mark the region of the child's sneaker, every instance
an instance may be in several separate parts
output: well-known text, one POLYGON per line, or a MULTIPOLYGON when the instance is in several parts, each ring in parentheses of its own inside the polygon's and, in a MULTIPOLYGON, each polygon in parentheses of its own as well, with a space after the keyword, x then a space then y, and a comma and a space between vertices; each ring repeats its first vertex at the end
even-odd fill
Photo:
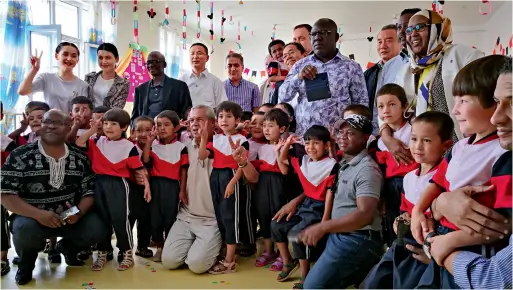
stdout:
POLYGON ((123 259, 119 265, 118 268, 119 271, 124 271, 134 266, 134 260, 132 250, 128 250, 123 253, 123 259))
POLYGON ((97 258, 94 262, 92 266, 92 270, 95 271, 99 271, 103 270, 104 267, 107 262, 107 252, 105 251, 98 251, 97 258))

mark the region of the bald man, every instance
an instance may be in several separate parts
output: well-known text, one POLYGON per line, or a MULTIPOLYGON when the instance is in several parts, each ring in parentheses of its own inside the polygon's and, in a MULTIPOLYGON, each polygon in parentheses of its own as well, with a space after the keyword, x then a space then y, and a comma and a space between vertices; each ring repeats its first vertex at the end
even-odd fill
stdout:
POLYGON ((55 249, 64 256, 66 263, 71 266, 81 266, 83 262, 77 259, 78 252, 82 249, 90 247, 107 234, 107 227, 95 212, 90 211, 94 202, 94 177, 89 158, 81 150, 73 146, 66 145, 65 140, 71 128, 71 121, 68 115, 56 109, 48 111, 44 116, 40 133, 42 139, 13 150, 2 167, 1 192, 1 203, 9 211, 13 213, 11 217, 11 227, 14 246, 19 257, 18 268, 15 279, 20 286, 26 284, 32 280, 32 274, 39 251, 43 248, 46 239, 62 237, 55 249))
POLYGON ((133 110, 131 119, 132 121, 139 116, 143 115, 147 115, 153 118, 164 110, 173 110, 178 114, 181 119, 185 118, 186 112, 192 105, 190 93, 187 84, 182 81, 168 77, 163 71, 167 66, 165 58, 159 51, 154 51, 149 54, 146 62, 146 66, 153 79, 140 85, 135 89, 133 110))

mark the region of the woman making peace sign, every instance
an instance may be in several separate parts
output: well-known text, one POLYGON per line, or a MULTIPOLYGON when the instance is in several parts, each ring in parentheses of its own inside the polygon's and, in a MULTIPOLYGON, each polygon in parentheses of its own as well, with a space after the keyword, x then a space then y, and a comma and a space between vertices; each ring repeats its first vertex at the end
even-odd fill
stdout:
POLYGON ((75 76, 73 71, 79 60, 80 53, 78 48, 75 44, 68 42, 62 42, 55 48, 55 58, 59 64, 59 69, 57 73, 42 73, 34 80, 40 68, 41 57, 43 52, 38 55, 36 49, 36 55, 31 56, 31 69, 20 85, 18 92, 21 95, 31 95, 36 92, 43 92, 44 96, 44 100, 51 108, 61 110, 64 112, 71 112, 71 101, 74 97, 87 95, 87 83, 75 76))

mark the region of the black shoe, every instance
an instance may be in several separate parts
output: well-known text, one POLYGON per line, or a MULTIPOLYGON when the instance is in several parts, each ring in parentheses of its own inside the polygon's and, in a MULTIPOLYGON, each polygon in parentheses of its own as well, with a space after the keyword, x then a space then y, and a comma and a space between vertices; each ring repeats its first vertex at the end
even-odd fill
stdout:
POLYGON ((15 279, 15 280, 18 285, 24 285, 28 283, 32 280, 32 271, 27 271, 20 269, 19 268, 16 274, 15 279))
POLYGON ((107 254, 107 261, 109 261, 113 260, 113 258, 114 256, 112 251, 108 251, 107 254))
POLYGON ((77 254, 77 259, 82 260, 80 261, 85 261, 89 259, 90 255, 92 254, 90 250, 84 250, 77 254))
POLYGON ((123 260, 123 252, 119 251, 117 257, 118 264, 119 262, 120 264, 123 260))
POLYGON ((19 263, 19 257, 14 257, 12 263, 14 265, 18 265, 19 263))
POLYGON ((141 248, 137 248, 135 255, 145 258, 149 258, 153 256, 153 251, 151 249, 142 247, 141 248))
POLYGON ((86 263, 78 259, 77 255, 65 255, 65 261, 68 266, 82 266, 86 263))
POLYGON ((1 261, 1 276, 3 276, 7 274, 7 273, 10 272, 10 268, 11 269, 9 264, 9 260, 4 260, 6 261, 1 261))
POLYGON ((61 256, 59 252, 55 249, 52 249, 48 251, 48 261, 51 263, 61 263, 61 256))

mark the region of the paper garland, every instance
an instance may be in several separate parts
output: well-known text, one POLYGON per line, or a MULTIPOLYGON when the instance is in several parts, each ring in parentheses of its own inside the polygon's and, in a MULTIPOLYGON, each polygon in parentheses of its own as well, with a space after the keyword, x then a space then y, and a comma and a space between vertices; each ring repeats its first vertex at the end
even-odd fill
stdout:
POLYGON ((116 2, 115 0, 111 0, 111 24, 114 25, 116 24, 116 2))
POLYGON ((480 6, 479 7, 479 13, 483 16, 490 14, 492 11, 492 6, 491 2, 486 0, 482 0, 481 2, 482 2, 480 6))
MULTIPOLYGON (((187 22, 187 13, 185 7, 183 10, 182 31, 182 46, 183 50, 186 50, 187 48, 186 38, 187 22)), ((184 4, 185 4, 185 0, 184 0, 184 4)))
POLYGON ((133 3, 134 4, 133 9, 133 31, 134 41, 135 43, 139 43, 138 26, 138 12, 137 14, 138 8, 138 4, 137 0, 134 0, 133 3))
POLYGON ((196 0, 197 6, 196 4, 197 10, 197 31, 196 35, 197 39, 200 39, 201 29, 201 24, 200 13, 201 7, 200 0, 196 0))
POLYGON ((272 33, 271 40, 274 41, 276 36, 276 24, 274 24, 272 29, 272 33))
POLYGON ((437 12, 440 14, 443 14, 443 6, 445 2, 446 1, 440 1, 434 0, 432 3, 432 11, 437 12))
POLYGON ((169 5, 167 0, 166 0, 165 7, 165 18, 162 23, 164 26, 168 26, 169 24, 169 5))
POLYGON ((221 10, 221 30, 220 43, 223 44, 225 40, 224 35, 224 24, 226 20, 226 18, 224 16, 224 10, 221 10))
POLYGON ((214 3, 212 0, 210 3, 210 13, 208 16, 208 17, 210 20, 210 32, 211 50, 210 54, 212 55, 214 52, 214 26, 213 22, 214 14, 214 3))
POLYGON ((508 45, 503 45, 501 42, 500 36, 499 38, 498 36, 495 44, 495 48, 491 51, 493 55, 498 54, 509 56, 512 51, 513 45, 513 35, 511 35, 509 40, 508 45))

